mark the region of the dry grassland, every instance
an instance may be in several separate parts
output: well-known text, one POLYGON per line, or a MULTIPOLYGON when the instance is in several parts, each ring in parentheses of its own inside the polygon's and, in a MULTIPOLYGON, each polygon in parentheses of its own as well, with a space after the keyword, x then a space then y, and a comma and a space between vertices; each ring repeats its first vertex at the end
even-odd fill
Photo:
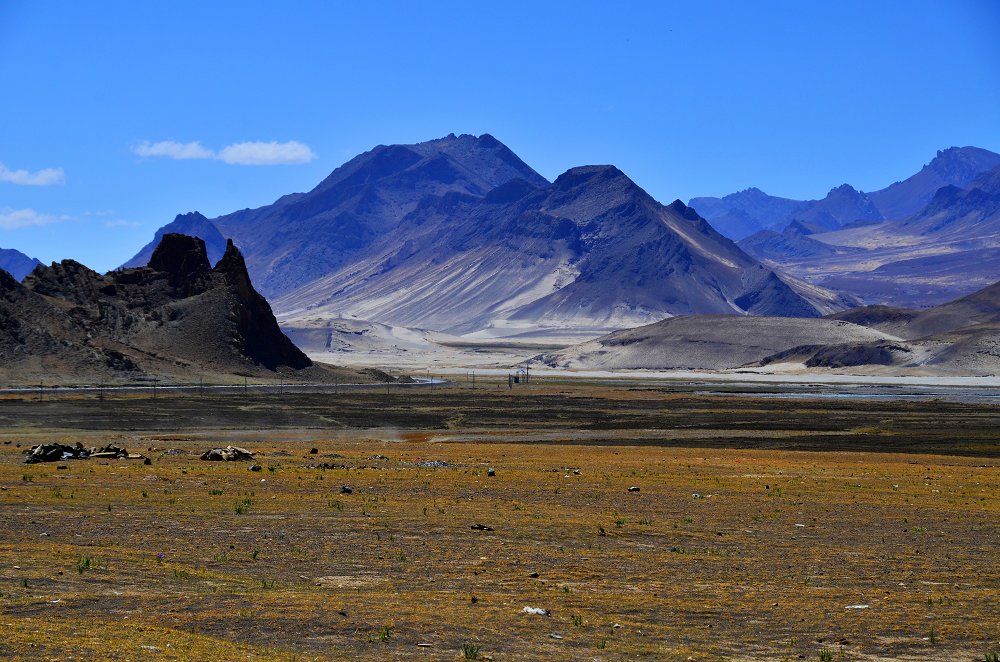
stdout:
POLYGON ((993 408, 970 405, 755 400, 603 386, 532 387, 534 391, 471 394, 460 390, 383 395, 193 398, 0 400, 0 657, 29 659, 690 659, 979 660, 1000 649, 1000 496, 1000 455, 993 408), (25 466, 22 451, 43 440, 99 445, 112 440, 153 459, 149 467, 138 461, 89 459, 25 466), (249 472, 247 463, 209 463, 197 458, 208 447, 230 442, 257 451, 261 472, 249 472), (524 606, 549 610, 550 616, 523 613, 524 606))

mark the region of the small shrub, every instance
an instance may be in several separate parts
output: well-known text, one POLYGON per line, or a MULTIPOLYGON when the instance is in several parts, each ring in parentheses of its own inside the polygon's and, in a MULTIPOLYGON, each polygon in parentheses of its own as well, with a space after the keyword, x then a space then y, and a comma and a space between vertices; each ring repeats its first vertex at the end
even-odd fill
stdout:
POLYGON ((389 626, 383 626, 379 633, 379 641, 385 642, 392 636, 393 632, 393 627, 389 626))
POLYGON ((819 655, 819 660, 822 662, 832 662, 834 655, 832 651, 824 648, 824 649, 820 650, 819 655))
POLYGON ((91 557, 87 556, 82 557, 77 561, 76 566, 78 573, 82 575, 84 571, 96 566, 96 564, 91 557))
POLYGON ((465 644, 463 647, 463 659, 469 660, 473 660, 478 659, 480 650, 480 646, 472 644, 465 644))

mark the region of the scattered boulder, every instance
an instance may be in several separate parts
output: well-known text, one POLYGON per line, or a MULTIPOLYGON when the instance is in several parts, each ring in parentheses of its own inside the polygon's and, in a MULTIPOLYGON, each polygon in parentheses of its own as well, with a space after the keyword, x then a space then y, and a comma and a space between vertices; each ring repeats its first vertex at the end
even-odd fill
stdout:
POLYGON ((128 458, 129 456, 127 449, 112 444, 108 444, 102 448, 92 450, 90 454, 91 457, 100 458, 109 458, 113 459, 128 458))
POLYGON ((487 472, 487 476, 491 477, 495 477, 496 473, 495 469, 493 468, 488 468, 487 472))
POLYGON ((214 461, 251 461, 255 459, 253 453, 245 449, 231 446, 223 448, 214 448, 201 455, 201 460, 214 461))
POLYGON ((254 472, 258 472, 262 470, 262 467, 258 464, 253 464, 249 466, 249 471, 254 472))
POLYGON ((526 614, 539 615, 549 617, 551 617, 551 612, 547 609, 529 606, 525 606, 521 611, 526 614))
POLYGON ((628 492, 640 492, 641 488, 638 486, 631 486, 628 488, 628 492))
POLYGON ((86 449, 79 443, 74 446, 56 443, 50 444, 40 444, 32 447, 26 454, 25 463, 30 464, 42 462, 53 462, 71 459, 87 459, 90 455, 90 451, 86 449))
POLYGON ((349 486, 345 485, 341 487, 341 494, 350 494, 353 492, 353 488, 349 486))
POLYGON ((488 526, 483 524, 478 523, 469 527, 473 530, 484 531, 490 531, 488 532, 494 531, 494 528, 488 526))

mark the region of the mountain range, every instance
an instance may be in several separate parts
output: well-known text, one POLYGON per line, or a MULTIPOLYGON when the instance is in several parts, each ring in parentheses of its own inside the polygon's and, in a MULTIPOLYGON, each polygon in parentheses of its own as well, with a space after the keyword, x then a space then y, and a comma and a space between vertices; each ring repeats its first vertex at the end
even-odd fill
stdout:
MULTIPOLYGON (((614 166, 574 167, 550 183, 489 134, 453 136, 414 145, 379 146, 347 162, 309 192, 286 195, 273 204, 209 219, 197 213, 181 215, 157 233, 184 231, 204 238, 210 253, 222 246, 222 237, 232 237, 244 252, 254 281, 272 301, 283 327, 316 329, 322 321, 347 317, 476 337, 506 337, 543 334, 590 335, 692 312, 764 315, 818 316, 854 305, 855 301, 766 267, 739 248, 681 201, 662 206, 614 166)), ((148 260, 151 244, 126 264, 132 266, 148 260)))
POLYGON ((767 264, 823 286, 851 293, 867 303, 878 303, 919 308, 937 304, 974 291, 995 281, 1000 271, 1000 165, 976 176, 963 187, 948 185, 938 189, 922 209, 901 218, 872 224, 858 224, 831 231, 814 231, 794 221, 782 231, 763 231, 738 242, 743 249, 767 264))
POLYGON ((691 199, 688 204, 698 210, 719 232, 735 240, 740 240, 762 231, 780 232, 795 221, 813 233, 834 230, 854 224, 863 225, 902 218, 920 211, 930 202, 940 188, 950 186, 966 188, 979 176, 1000 165, 1000 154, 974 147, 953 147, 941 151, 916 174, 872 193, 863 193, 846 184, 834 188, 821 200, 801 201, 767 195, 758 189, 752 188, 719 198, 701 197, 691 199))

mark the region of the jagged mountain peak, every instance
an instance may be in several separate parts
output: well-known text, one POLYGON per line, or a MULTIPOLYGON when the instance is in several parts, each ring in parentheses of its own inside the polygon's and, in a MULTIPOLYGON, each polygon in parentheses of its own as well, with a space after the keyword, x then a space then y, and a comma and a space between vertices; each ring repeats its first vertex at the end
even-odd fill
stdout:
POLYGON ((872 200, 885 218, 893 220, 900 219, 920 211, 927 205, 941 187, 949 185, 964 188, 968 187, 978 176, 1000 165, 1000 154, 976 147, 952 147, 938 151, 933 159, 922 167, 920 171, 905 180, 898 181, 883 189, 870 194, 872 200))
POLYGON ((972 146, 961 147, 953 146, 943 150, 939 150, 931 161, 923 167, 940 170, 963 166, 970 166, 979 173, 983 167, 1000 161, 1000 155, 985 149, 972 146))
POLYGON ((865 195, 861 191, 846 183, 834 187, 828 192, 827 196, 832 196, 836 195, 857 197, 858 196, 865 195))

